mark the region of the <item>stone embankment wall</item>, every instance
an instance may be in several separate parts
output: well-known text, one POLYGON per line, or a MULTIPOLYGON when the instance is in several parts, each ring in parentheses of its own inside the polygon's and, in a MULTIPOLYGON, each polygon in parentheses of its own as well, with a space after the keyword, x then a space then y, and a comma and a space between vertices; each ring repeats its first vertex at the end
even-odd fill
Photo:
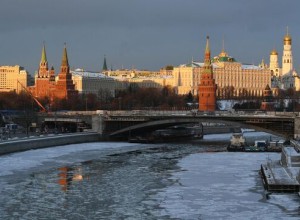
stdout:
POLYGON ((81 143, 92 142, 96 142, 101 140, 101 136, 97 133, 73 133, 75 134, 57 135, 44 137, 28 138, 19 139, 7 141, 0 143, 0 154, 5 154, 22 151, 34 149, 36 149, 64 145, 81 143))

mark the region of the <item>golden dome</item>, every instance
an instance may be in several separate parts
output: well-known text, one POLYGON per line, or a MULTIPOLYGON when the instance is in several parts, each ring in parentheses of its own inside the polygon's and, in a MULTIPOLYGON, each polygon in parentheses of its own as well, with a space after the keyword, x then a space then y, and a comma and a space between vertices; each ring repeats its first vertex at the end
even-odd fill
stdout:
POLYGON ((270 54, 273 55, 278 55, 278 51, 277 53, 276 49, 273 49, 270 54))
POLYGON ((219 55, 219 57, 228 57, 228 55, 223 49, 219 55))
POLYGON ((291 41, 292 40, 289 34, 287 34, 286 36, 285 34, 284 41, 291 41))

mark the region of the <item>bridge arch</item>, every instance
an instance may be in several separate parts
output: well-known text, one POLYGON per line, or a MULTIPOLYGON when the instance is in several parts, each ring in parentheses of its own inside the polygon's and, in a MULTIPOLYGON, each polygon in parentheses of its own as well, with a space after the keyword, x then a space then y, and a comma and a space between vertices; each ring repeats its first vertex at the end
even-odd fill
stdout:
POLYGON ((186 118, 178 118, 160 119, 144 122, 131 126, 112 132, 109 136, 112 137, 125 136, 129 136, 130 134, 137 133, 141 130, 144 132, 150 132, 156 130, 165 128, 177 125, 190 124, 198 124, 203 126, 203 123, 217 123, 224 124, 230 126, 239 126, 242 128, 250 129, 254 129, 257 131, 261 131, 285 138, 290 138, 290 136, 285 133, 279 132, 277 130, 271 129, 274 127, 268 128, 261 126, 263 124, 252 124, 246 121, 234 121, 230 118, 226 120, 217 118, 188 117, 190 118, 184 117, 186 118))
POLYGON ((166 119, 151 121, 144 122, 139 124, 127 127, 111 133, 110 135, 111 137, 115 137, 121 135, 129 135, 130 133, 140 131, 138 130, 143 129, 144 132, 157 130, 158 129, 166 128, 172 126, 186 124, 197 124, 201 125, 201 121, 202 122, 200 119, 188 118, 175 118, 171 119, 166 119))

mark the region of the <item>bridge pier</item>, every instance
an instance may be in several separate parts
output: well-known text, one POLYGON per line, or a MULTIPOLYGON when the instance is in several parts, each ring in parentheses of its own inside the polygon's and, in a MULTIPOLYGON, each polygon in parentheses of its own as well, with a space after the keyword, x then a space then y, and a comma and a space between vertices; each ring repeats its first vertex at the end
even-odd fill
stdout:
POLYGON ((93 115, 92 118, 92 127, 93 131, 97 132, 102 135, 103 135, 103 132, 105 128, 104 116, 100 114, 101 115, 95 114, 97 115, 93 115))
POLYGON ((294 120, 294 139, 300 139, 300 117, 295 117, 294 120))

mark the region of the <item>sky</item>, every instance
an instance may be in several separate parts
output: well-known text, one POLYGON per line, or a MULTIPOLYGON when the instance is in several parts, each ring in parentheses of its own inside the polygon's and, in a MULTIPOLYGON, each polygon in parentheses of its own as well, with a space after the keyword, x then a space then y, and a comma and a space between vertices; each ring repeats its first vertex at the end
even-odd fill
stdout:
POLYGON ((269 54, 274 48, 278 51, 280 64, 283 47, 283 38, 287 31, 287 26, 292 39, 292 46, 294 61, 294 67, 300 72, 300 12, 300 0, 172 0, 30 0, 1 0, 0 9, 0 65, 21 65, 32 74, 38 69, 43 43, 45 42, 49 66, 53 65, 57 73, 60 66, 64 42, 67 46, 70 68, 81 68, 91 71, 101 71, 103 64, 104 56, 106 56, 108 67, 113 69, 130 68, 157 70, 167 65, 178 65, 189 62, 193 59, 197 61, 203 61, 206 36, 210 36, 211 54, 216 57, 222 49, 223 41, 226 52, 240 62, 258 65, 263 58, 269 64, 269 54))

